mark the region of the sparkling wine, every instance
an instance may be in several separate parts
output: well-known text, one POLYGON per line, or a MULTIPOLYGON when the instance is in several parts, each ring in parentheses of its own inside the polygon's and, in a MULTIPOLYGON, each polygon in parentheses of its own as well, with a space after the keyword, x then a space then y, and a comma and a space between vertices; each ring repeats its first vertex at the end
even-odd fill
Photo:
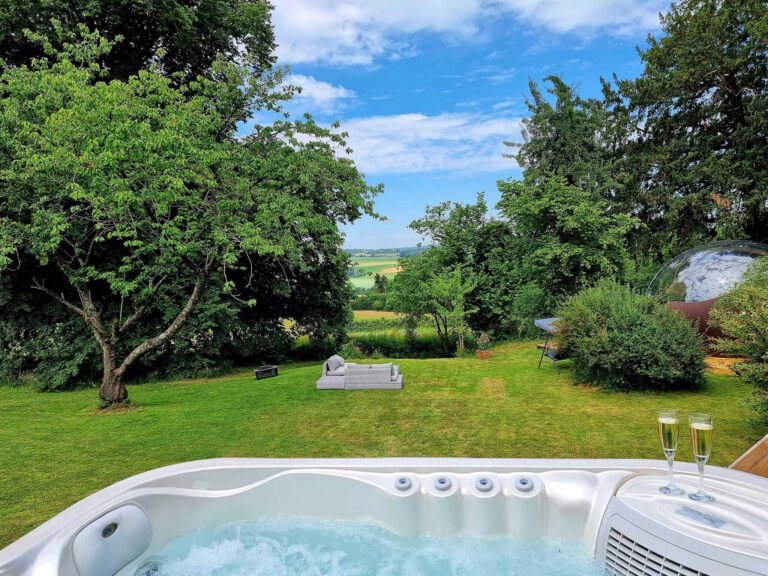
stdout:
POLYGON ((658 430, 663 450, 668 451, 674 451, 677 449, 679 433, 679 418, 661 416, 658 419, 658 430))
POLYGON ((667 484, 658 488, 660 492, 667 495, 678 496, 685 492, 680 488, 675 486, 673 476, 673 466, 679 439, 679 425, 680 419, 677 411, 673 409, 663 409, 657 411, 657 424, 660 441, 668 464, 669 470, 667 484))
POLYGON ((712 448, 713 426, 712 424, 701 422, 693 422, 690 424, 692 448, 694 455, 700 457, 709 456, 712 448))

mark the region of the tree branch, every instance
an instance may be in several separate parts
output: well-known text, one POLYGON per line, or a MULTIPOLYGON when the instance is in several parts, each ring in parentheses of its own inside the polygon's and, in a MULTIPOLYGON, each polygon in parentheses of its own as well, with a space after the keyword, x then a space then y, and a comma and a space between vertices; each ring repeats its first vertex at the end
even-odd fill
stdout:
POLYGON ((87 323, 92 329, 97 340, 104 350, 114 345, 112 334, 104 326, 100 312, 96 308, 93 303, 90 291, 86 291, 84 288, 78 287, 77 291, 82 304, 83 315, 87 323))
POLYGON ((206 265, 203 270, 199 273, 193 289, 184 307, 166 329, 159 335, 144 341, 133 349, 126 357, 120 366, 117 371, 120 376, 138 359, 145 354, 160 347, 169 341, 178 331, 184 324, 201 298, 204 290, 205 284, 208 274, 209 265, 206 265))
POLYGON ((58 295, 43 285, 35 278, 33 278, 32 288, 40 291, 48 295, 75 312, 85 318, 86 314, 84 310, 68 301, 63 294, 58 295))
POLYGON ((121 335, 128 331, 140 318, 146 310, 146 306, 141 306, 130 316, 129 316, 119 329, 118 332, 121 335))

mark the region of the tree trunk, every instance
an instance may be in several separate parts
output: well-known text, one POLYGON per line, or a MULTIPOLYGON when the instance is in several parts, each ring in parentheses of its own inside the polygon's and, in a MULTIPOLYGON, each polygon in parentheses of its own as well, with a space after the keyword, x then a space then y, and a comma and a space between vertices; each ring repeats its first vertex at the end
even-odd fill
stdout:
POLYGON ((102 342, 103 354, 103 378, 99 393, 102 407, 107 407, 116 404, 126 403, 128 397, 127 390, 123 382, 123 370, 117 364, 115 347, 112 342, 106 341, 102 342))
POLYGON ((447 329, 442 329, 445 323, 439 315, 433 312, 432 314, 437 334, 441 341, 445 353, 450 355, 450 344, 449 335, 447 329))
POLYGON ((112 405, 125 403, 128 398, 127 390, 123 382, 122 375, 118 370, 113 370, 109 372, 105 370, 102 383, 99 392, 99 396, 103 407, 113 406, 112 405))
MULTIPOLYGON (((192 292, 188 298, 186 304, 169 326, 160 334, 145 341, 134 348, 119 365, 116 358, 119 340, 119 330, 114 330, 110 335, 105 329, 98 313, 94 313, 90 318, 86 314, 86 319, 93 328, 94 334, 102 347, 103 355, 103 379, 99 394, 103 407, 124 403, 128 400, 128 393, 122 379, 131 365, 145 354, 162 346, 170 340, 185 323, 202 296, 208 269, 207 268, 198 275, 192 292)), ((81 299, 89 303, 87 309, 93 309, 86 296, 82 294, 81 299)))

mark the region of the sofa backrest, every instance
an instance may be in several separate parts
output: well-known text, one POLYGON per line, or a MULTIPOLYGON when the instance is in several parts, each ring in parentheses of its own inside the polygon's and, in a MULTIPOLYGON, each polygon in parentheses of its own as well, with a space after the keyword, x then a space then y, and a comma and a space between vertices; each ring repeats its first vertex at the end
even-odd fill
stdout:
POLYGON ((324 365, 326 373, 331 372, 344 365, 346 361, 342 357, 337 355, 333 355, 326 361, 324 365))
POLYGON ((387 382, 391 380, 392 376, 392 363, 385 363, 383 364, 368 364, 348 365, 344 379, 349 382, 387 382))

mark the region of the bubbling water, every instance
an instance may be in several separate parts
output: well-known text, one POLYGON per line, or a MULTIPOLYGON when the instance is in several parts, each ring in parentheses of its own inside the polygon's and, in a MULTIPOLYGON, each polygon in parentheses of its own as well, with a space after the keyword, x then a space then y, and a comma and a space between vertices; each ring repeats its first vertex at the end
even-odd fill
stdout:
POLYGON ((159 554, 157 576, 450 576, 595 576, 599 574, 592 559, 581 543, 549 539, 531 541, 505 536, 462 535, 444 538, 405 538, 373 524, 312 519, 283 518, 224 525, 214 530, 197 532, 172 542, 159 554))

